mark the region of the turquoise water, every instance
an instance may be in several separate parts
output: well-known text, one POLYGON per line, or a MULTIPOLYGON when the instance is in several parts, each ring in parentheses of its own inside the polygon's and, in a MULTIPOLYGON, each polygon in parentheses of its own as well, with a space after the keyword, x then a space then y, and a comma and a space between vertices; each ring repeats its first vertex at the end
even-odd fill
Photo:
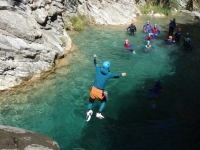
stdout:
MULTIPOLYGON (((160 18, 155 18, 147 16, 139 16, 136 23, 138 30, 137 35, 131 36, 126 34, 126 26, 94 26, 86 28, 84 31, 71 35, 73 43, 76 47, 75 51, 67 55, 66 59, 69 61, 69 65, 60 68, 43 80, 35 82, 15 91, 5 92, 1 92, 0 105, 0 124, 23 128, 46 135, 57 141, 62 150, 129 150, 136 149, 138 150, 196 149, 200 147, 200 106, 199 98, 200 68, 200 50, 198 41, 200 28, 192 25, 192 18, 181 15, 176 15, 178 25, 182 27, 184 33, 189 31, 195 48, 193 51, 184 51, 180 45, 167 46, 164 41, 166 38, 168 26, 166 25, 173 16, 160 18), (94 81, 95 71, 93 63, 93 55, 97 53, 97 60, 100 65, 106 60, 111 61, 111 72, 116 73, 126 72, 127 76, 122 78, 109 80, 106 85, 106 89, 109 93, 109 98, 103 113, 106 119, 100 120, 93 115, 90 122, 85 122, 85 118, 89 96, 89 91, 94 81), (158 24, 161 30, 161 34, 158 39, 154 40, 152 44, 155 49, 145 54, 141 49, 144 45, 143 39, 144 35, 141 28, 147 19, 158 24), (142 90, 142 86, 152 87, 156 78, 162 81, 162 91, 160 97, 153 102, 147 100, 148 92, 142 90), (129 39, 130 43, 134 45, 135 55, 123 48, 124 39, 129 39)), ((93 107, 94 114, 98 111, 100 102, 96 101, 93 107)))

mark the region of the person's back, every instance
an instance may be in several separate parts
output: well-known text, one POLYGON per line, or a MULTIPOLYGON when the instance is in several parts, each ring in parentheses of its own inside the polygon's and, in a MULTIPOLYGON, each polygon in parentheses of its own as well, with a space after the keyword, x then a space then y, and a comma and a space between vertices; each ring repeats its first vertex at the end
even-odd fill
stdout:
POLYGON ((174 29, 176 28, 176 19, 174 17, 173 20, 170 20, 169 27, 169 31, 168 36, 173 36, 174 29))
POLYGON ((88 121, 90 120, 93 113, 92 108, 93 104, 96 98, 97 99, 100 101, 101 101, 101 106, 100 104, 99 110, 96 114, 96 117, 100 119, 103 119, 104 117, 101 113, 105 106, 107 99, 107 91, 105 91, 105 89, 106 81, 111 78, 120 78, 122 76, 126 76, 126 73, 114 74, 109 71, 110 66, 110 62, 109 61, 105 61, 102 65, 102 67, 98 66, 98 64, 96 58, 97 57, 95 53, 94 56, 94 64, 96 69, 96 73, 94 82, 92 87, 90 91, 90 96, 88 106, 88 110, 86 114, 86 121, 88 121))
POLYGON ((175 20, 170 20, 169 27, 171 28, 175 28, 176 27, 176 23, 175 20))

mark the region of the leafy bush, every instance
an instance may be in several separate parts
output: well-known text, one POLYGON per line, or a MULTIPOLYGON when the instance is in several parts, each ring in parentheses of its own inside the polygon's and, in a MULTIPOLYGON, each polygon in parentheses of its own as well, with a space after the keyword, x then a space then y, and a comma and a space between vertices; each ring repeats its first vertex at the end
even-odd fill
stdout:
POLYGON ((86 16, 85 15, 81 15, 79 14, 78 16, 74 16, 70 18, 70 22, 71 21, 74 28, 74 30, 79 31, 83 30, 84 24, 85 26, 88 20, 86 16))
POLYGON ((146 5, 141 7, 140 10, 141 10, 143 14, 150 14, 152 10, 153 12, 154 13, 158 13, 166 15, 170 15, 171 14, 171 10, 168 8, 163 7, 159 6, 152 6, 149 4, 146 5))

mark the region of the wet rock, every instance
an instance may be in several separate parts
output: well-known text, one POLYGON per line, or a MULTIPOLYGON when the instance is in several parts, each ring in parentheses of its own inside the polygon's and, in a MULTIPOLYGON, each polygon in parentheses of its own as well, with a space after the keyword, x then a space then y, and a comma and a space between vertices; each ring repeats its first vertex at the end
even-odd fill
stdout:
POLYGON ((36 133, 26 130, 14 127, 0 125, 0 149, 17 149, 32 150, 36 149, 45 150, 60 150, 60 149, 57 143, 52 139, 46 136, 41 135, 37 133, 36 133))

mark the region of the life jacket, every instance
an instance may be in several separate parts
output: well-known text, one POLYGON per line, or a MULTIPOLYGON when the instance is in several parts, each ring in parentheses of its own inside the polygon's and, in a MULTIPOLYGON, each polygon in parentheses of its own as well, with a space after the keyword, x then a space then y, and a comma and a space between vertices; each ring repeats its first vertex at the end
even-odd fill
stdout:
POLYGON ((130 48, 130 44, 128 43, 126 44, 125 42, 124 47, 128 48, 129 46, 130 48))
POLYGON ((152 30, 153 33, 157 33, 158 32, 158 28, 153 27, 152 30))
POLYGON ((145 46, 147 49, 151 48, 151 45, 147 45, 145 46))
POLYGON ((152 39, 151 35, 150 37, 148 36, 147 35, 146 40, 151 40, 152 39))

